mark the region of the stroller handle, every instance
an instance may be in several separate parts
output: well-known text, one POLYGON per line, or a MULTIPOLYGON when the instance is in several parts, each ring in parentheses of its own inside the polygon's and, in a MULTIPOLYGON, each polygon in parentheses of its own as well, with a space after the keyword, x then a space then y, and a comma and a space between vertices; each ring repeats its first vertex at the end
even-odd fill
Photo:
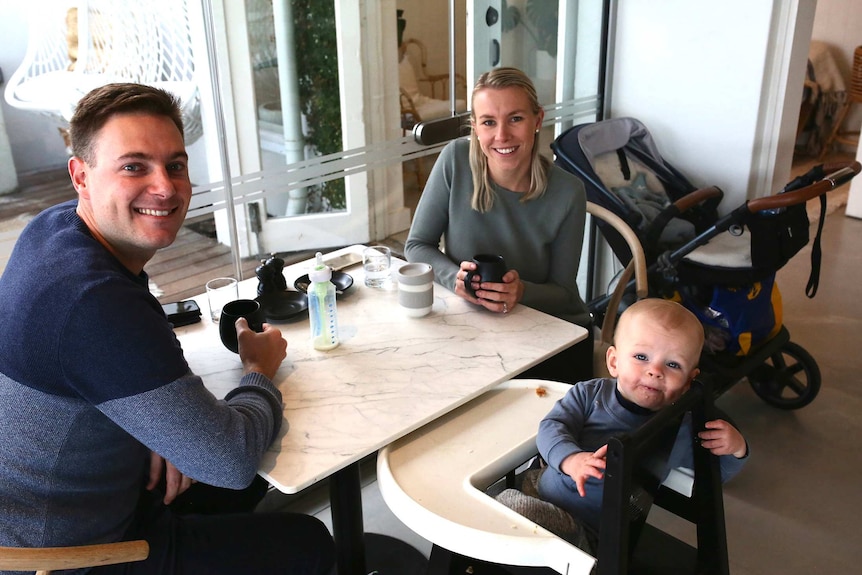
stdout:
POLYGON ((684 212, 694 206, 702 203, 711 198, 723 198, 723 191, 719 188, 715 186, 709 186, 711 187, 702 188, 690 193, 675 201, 673 205, 677 208, 680 213, 684 212))
POLYGON ((752 213, 800 204, 837 188, 848 182, 862 171, 862 164, 856 160, 851 162, 823 165, 824 172, 830 172, 820 180, 810 185, 797 190, 751 200, 746 205, 747 210, 752 213))

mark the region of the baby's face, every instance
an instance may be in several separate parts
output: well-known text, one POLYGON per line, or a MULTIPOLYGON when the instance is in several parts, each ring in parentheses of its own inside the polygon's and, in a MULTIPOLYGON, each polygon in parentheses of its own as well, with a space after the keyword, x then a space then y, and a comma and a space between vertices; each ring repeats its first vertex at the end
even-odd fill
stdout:
POLYGON ((674 402, 688 390, 691 381, 698 373, 697 365, 700 353, 700 347, 696 339, 665 328, 661 325, 650 321, 648 316, 637 316, 630 321, 624 334, 617 333, 617 345, 610 347, 607 353, 607 363, 611 375, 617 378, 618 388, 623 397, 644 408, 656 411, 674 402))

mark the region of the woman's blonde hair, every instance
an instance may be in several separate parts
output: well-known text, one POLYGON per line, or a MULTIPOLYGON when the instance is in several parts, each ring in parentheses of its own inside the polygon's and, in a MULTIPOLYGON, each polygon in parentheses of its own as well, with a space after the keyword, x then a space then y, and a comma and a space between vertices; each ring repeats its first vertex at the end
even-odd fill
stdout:
MULTIPOLYGON (((472 100, 474 101, 477 93, 486 88, 500 89, 514 87, 522 89, 527 96, 532 112, 538 115, 542 109, 534 86, 530 79, 519 69, 510 67, 499 67, 484 73, 479 77, 473 89, 472 100)), ((469 156, 474 190, 471 205, 473 209, 483 213, 491 209, 494 199, 494 195, 488 170, 487 158, 481 148, 475 129, 471 129, 469 156)), ((523 197, 521 201, 527 201, 540 197, 546 189, 548 177, 548 171, 551 166, 550 160, 539 154, 538 139, 535 137, 531 154, 530 187, 523 197)), ((471 101, 471 126, 475 125, 476 120, 471 101)))

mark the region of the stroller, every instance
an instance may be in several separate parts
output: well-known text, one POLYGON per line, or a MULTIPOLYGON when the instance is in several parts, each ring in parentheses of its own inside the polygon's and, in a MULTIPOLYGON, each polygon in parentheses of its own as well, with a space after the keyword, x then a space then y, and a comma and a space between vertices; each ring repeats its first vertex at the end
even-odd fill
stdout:
MULTIPOLYGON (((646 257, 649 295, 678 300, 700 318, 707 336, 699 367, 711 377, 716 397, 745 377, 761 400, 780 409, 798 409, 812 402, 820 389, 821 377, 816 361, 805 349, 790 340, 790 334, 782 324, 780 294, 774 281, 776 271, 809 242, 809 222, 804 202, 817 196, 825 209, 825 193, 846 183, 861 171, 859 162, 832 166, 818 166, 788 184, 779 194, 748 201, 720 218, 717 209, 723 194, 716 186, 697 190, 678 170, 663 160, 649 132, 640 121, 628 117, 573 126, 551 144, 558 165, 583 179, 588 200, 606 208, 624 220, 637 234, 646 257)), ((596 223, 620 263, 627 265, 632 258, 631 250, 617 231, 600 221, 596 223)), ((819 237, 826 214, 823 208, 812 250, 812 271, 805 293, 813 298, 819 277, 819 237)), ((598 320, 618 309, 609 295, 587 303, 598 320)), ((629 273, 623 273, 619 292, 632 291, 629 273)))

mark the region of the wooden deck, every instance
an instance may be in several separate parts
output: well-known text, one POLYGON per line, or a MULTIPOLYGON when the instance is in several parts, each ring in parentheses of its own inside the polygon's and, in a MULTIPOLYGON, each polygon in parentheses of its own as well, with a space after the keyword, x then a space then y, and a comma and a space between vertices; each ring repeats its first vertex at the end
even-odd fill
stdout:
MULTIPOLYGON (((144 269, 150 275, 151 289, 161 302, 178 301, 204 292, 206 282, 211 278, 235 275, 233 257, 229 247, 195 230, 203 227, 212 216, 202 216, 187 221, 172 245, 159 251, 144 269)), ((76 197, 67 172, 64 168, 26 175, 19 178, 19 190, 13 193, 0 196, 0 221, 36 214, 49 207, 76 197)), ((267 255, 245 258, 242 262, 243 279, 255 277, 254 270, 267 255)), ((288 264, 311 257, 316 250, 278 253, 288 264)), ((396 240, 381 242, 391 246, 394 253, 401 254, 404 246, 396 240)))

